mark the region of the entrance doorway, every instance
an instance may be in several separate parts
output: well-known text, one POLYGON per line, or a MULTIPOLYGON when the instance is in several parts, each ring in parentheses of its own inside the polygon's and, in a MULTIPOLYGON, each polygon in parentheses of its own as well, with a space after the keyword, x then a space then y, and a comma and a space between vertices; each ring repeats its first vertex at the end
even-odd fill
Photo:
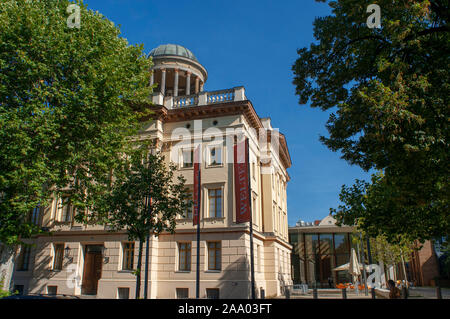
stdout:
POLYGON ((82 285, 81 289, 81 293, 87 295, 97 295, 98 282, 101 277, 102 272, 103 258, 103 245, 85 245, 84 267, 82 285))

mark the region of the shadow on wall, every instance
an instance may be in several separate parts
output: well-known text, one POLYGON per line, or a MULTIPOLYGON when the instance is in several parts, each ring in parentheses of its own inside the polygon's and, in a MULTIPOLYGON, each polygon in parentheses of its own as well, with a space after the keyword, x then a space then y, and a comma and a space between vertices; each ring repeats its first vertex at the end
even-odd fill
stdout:
POLYGON ((229 264, 223 271, 223 275, 218 279, 219 283, 217 287, 220 289, 220 299, 251 299, 250 280, 250 272, 249 259, 246 257, 239 257, 237 260, 229 264))
MULTIPOLYGON (((35 252, 34 257, 32 253, 30 267, 31 273, 29 278, 28 287, 28 293, 40 293, 45 294, 48 281, 57 275, 64 271, 68 264, 64 259, 63 269, 60 271, 56 271, 51 269, 52 256, 46 254, 45 247, 42 247, 38 252, 37 247, 34 247, 35 252), (44 257, 41 256, 44 255, 44 257)), ((14 273, 16 276, 17 272, 14 273)))

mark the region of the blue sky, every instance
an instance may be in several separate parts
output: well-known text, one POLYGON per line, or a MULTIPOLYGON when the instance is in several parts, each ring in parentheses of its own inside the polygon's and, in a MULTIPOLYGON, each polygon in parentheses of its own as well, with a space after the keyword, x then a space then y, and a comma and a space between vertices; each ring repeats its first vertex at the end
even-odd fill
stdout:
POLYGON ((357 166, 351 166, 319 142, 319 136, 327 134, 325 126, 329 114, 305 105, 299 105, 292 80, 293 76, 291 68, 297 57, 296 50, 309 45, 313 40, 313 22, 315 17, 329 15, 328 5, 310 0, 285 0, 281 1, 255 0, 202 1, 196 0, 185 1, 117 0, 84 0, 90 9, 97 10, 121 27, 122 35, 132 44, 143 43, 146 52, 159 45, 169 43, 179 44, 190 49, 208 71, 208 80, 205 84, 205 90, 217 90, 243 85, 246 89, 246 93, 260 117, 271 117, 273 126, 279 128, 286 136, 293 164, 289 171, 291 178, 288 188, 288 207, 289 225, 293 225, 298 220, 312 221, 326 217, 330 207, 336 207, 339 203, 338 195, 343 184, 351 185, 356 178, 367 180, 369 175, 357 166))

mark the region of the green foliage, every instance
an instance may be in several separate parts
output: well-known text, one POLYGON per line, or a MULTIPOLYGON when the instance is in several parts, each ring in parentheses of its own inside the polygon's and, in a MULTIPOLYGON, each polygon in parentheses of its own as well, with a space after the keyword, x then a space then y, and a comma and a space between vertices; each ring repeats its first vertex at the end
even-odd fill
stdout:
MULTIPOLYGON (((381 0, 375 1, 339 0, 329 2, 333 15, 316 19, 314 23, 314 35, 317 41, 306 48, 298 50, 299 57, 293 67, 296 89, 301 104, 308 103, 325 111, 332 111, 327 126, 329 137, 320 137, 321 141, 332 150, 342 152, 342 158, 367 170, 374 169, 383 170, 384 177, 376 177, 370 188, 370 206, 365 207, 365 228, 372 233, 385 233, 389 240, 399 232, 422 240, 449 234, 450 220, 448 204, 449 184, 449 151, 448 132, 450 87, 450 36, 448 24, 450 8, 447 0, 405 0, 399 1, 381 0), (381 28, 369 29, 366 25, 366 7, 373 2, 381 6, 381 28)), ((343 196, 348 202, 342 212, 348 211, 352 218, 361 213, 363 201, 361 190, 369 186, 359 180, 352 188, 343 188, 343 196)))
MULTIPOLYGON (((167 164, 164 157, 160 153, 148 154, 145 146, 138 149, 129 156, 127 162, 119 169, 114 172, 114 179, 108 189, 98 195, 98 199, 94 206, 93 212, 87 211, 76 216, 76 220, 106 225, 111 232, 125 230, 130 240, 139 240, 139 252, 137 269, 133 273, 136 277, 137 290, 140 291, 140 283, 142 260, 143 243, 148 235, 158 235, 164 231, 175 232, 177 214, 182 214, 187 208, 189 204, 189 195, 188 190, 185 186, 185 180, 183 176, 173 177, 177 167, 172 163, 167 164)), ((138 293, 136 298, 140 298, 138 293)))
POLYGON ((108 181, 109 173, 120 164, 123 155, 131 145, 126 143, 127 138, 138 131, 138 118, 148 114, 146 107, 151 90, 148 86, 150 74, 151 61, 144 55, 142 46, 131 46, 120 35, 120 30, 110 21, 97 12, 92 12, 81 2, 81 29, 68 29, 66 8, 71 2, 64 0, 38 0, 34 1, 18 0, 2 1, 0 5, 0 209, 0 241, 10 244, 17 243, 39 231, 28 219, 28 212, 37 205, 46 206, 52 194, 60 195, 64 192, 77 210, 83 210, 91 206, 96 195, 108 181))
MULTIPOLYGON (((114 173, 114 180, 108 188, 99 196, 92 212, 79 213, 76 218, 80 221, 89 222, 105 225, 112 231, 126 230, 130 240, 144 241, 148 233, 157 235, 164 231, 174 232, 176 224, 175 219, 178 214, 182 214, 187 207, 189 195, 183 176, 173 177, 177 167, 172 163, 166 163, 164 157, 159 153, 143 155, 139 150, 131 155, 126 163, 114 173)), ((145 152, 145 148, 141 149, 145 152)))
POLYGON ((375 238, 381 235, 387 239, 390 243, 411 242, 415 240, 423 241, 432 237, 435 232, 444 233, 448 231, 449 220, 448 213, 440 211, 440 207, 424 207, 412 205, 406 200, 402 198, 403 194, 399 189, 391 184, 384 174, 379 173, 372 175, 371 184, 360 180, 356 180, 355 184, 349 187, 343 185, 339 196, 341 203, 337 209, 329 209, 336 219, 338 224, 354 225, 357 223, 359 228, 371 237, 375 238))
POLYGON ((0 299, 6 297, 13 295, 14 294, 9 291, 5 290, 2 289, 4 285, 4 280, 3 276, 0 280, 0 299))

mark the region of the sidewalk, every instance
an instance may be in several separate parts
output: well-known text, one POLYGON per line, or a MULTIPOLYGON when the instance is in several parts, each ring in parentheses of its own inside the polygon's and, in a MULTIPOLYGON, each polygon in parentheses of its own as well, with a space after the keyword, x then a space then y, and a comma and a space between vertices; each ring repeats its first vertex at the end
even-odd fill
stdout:
MULTIPOLYGON (((412 299, 437 299, 436 294, 436 288, 434 287, 411 287, 409 290, 409 297, 412 299)), ((444 299, 450 299, 450 289, 448 288, 441 288, 441 292, 443 300, 444 299)))

